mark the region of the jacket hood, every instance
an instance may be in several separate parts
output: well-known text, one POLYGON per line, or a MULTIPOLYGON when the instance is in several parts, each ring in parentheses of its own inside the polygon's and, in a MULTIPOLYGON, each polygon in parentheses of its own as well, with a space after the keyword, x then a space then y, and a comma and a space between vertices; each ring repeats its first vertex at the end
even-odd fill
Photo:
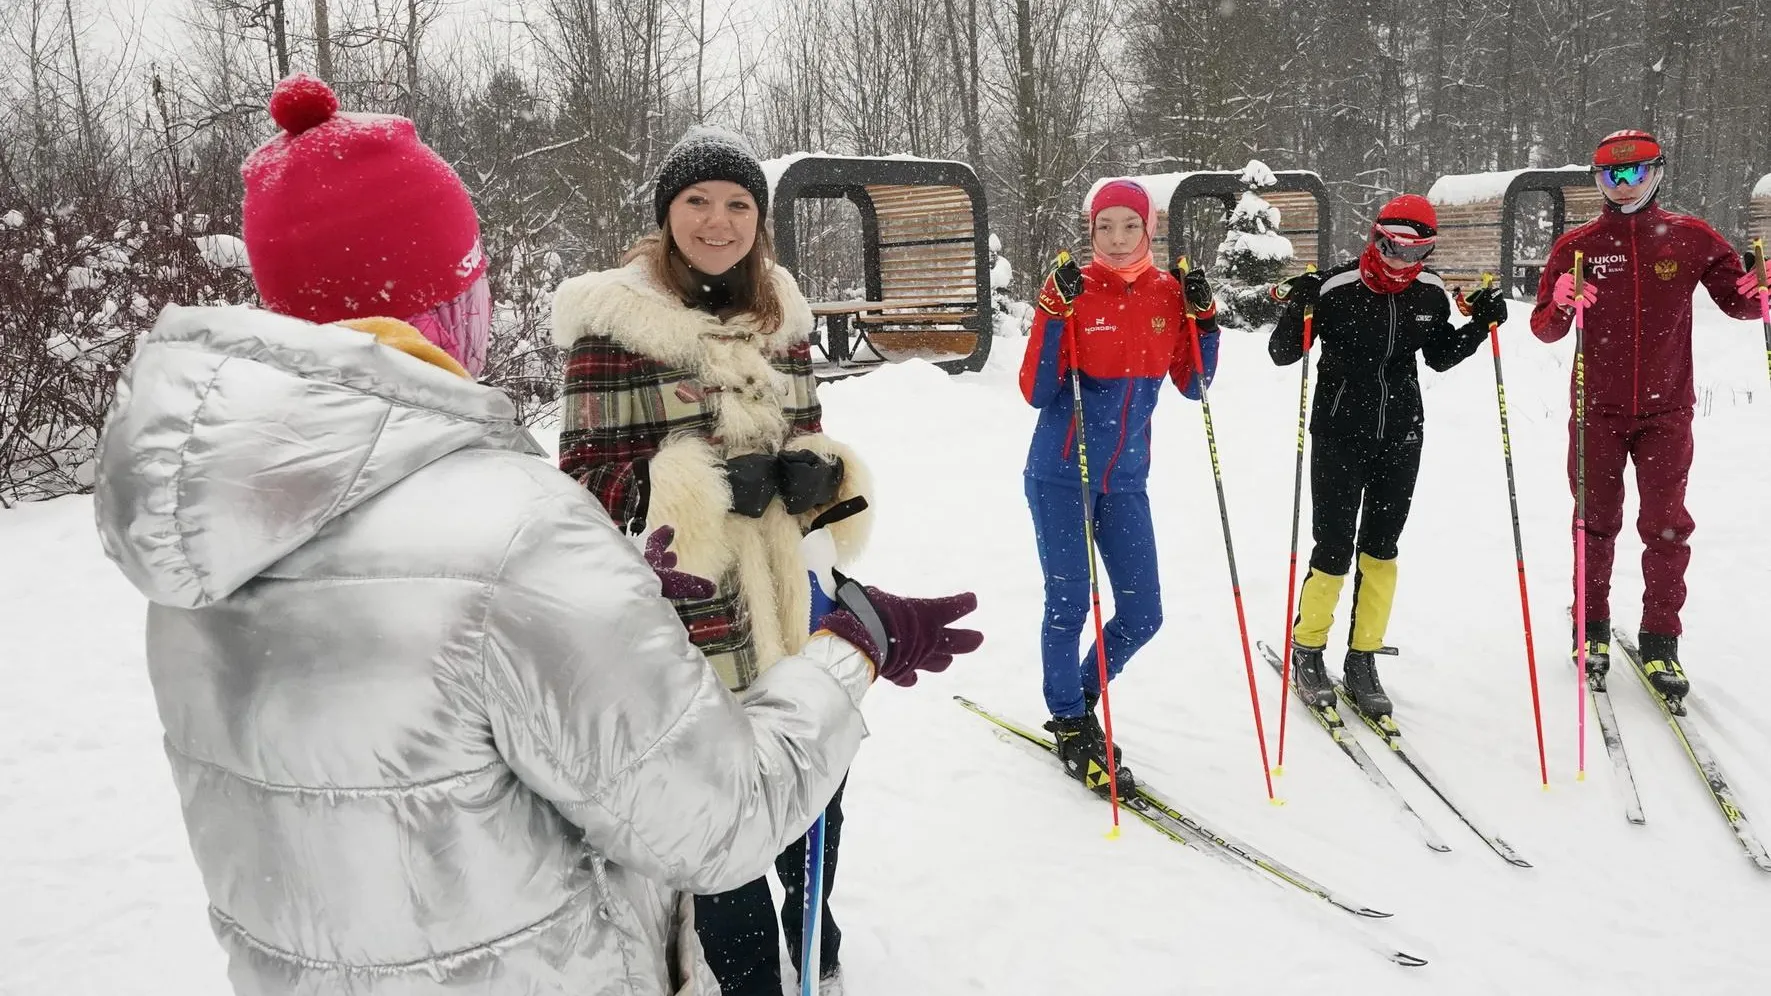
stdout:
POLYGON ((442 456, 464 449, 491 448, 545 453, 516 421, 513 403, 499 390, 481 386, 376 341, 370 334, 240 307, 169 307, 137 345, 135 357, 120 381, 99 449, 94 513, 105 552, 144 595, 158 604, 198 608, 222 599, 318 534, 327 524, 442 456))

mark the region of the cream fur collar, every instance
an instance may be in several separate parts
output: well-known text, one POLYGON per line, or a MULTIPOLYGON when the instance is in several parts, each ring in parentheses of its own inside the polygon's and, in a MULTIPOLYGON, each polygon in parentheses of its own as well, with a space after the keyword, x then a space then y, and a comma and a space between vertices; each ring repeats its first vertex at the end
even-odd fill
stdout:
POLYGON ((592 336, 607 338, 629 351, 677 366, 690 366, 703 353, 703 336, 731 337, 758 336, 760 351, 769 356, 784 353, 789 346, 809 338, 812 322, 809 307, 792 274, 777 264, 769 272, 782 303, 784 318, 781 329, 763 336, 750 316, 739 316, 723 323, 713 315, 686 306, 652 278, 645 260, 637 260, 623 267, 579 275, 563 282, 555 293, 553 305, 554 342, 562 348, 568 348, 581 337, 592 336))

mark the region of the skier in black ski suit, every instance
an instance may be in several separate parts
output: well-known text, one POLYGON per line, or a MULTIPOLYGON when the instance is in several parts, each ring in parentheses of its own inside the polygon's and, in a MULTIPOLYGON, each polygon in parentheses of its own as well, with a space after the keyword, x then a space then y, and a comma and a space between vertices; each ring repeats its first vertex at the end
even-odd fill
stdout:
POLYGON ((1489 322, 1504 322, 1507 312, 1497 290, 1480 290, 1468 299, 1472 321, 1458 329, 1449 322, 1450 304, 1443 281, 1424 265, 1436 241, 1436 213, 1423 197, 1405 194, 1384 206, 1360 259, 1323 272, 1302 274, 1276 287, 1272 296, 1289 304, 1270 337, 1268 354, 1281 367, 1303 358, 1303 310, 1314 307, 1313 337, 1322 343, 1310 424, 1312 439, 1310 470, 1314 546, 1292 633, 1292 671, 1299 691, 1319 705, 1333 705, 1335 696, 1322 659, 1342 586, 1357 551, 1359 563, 1343 682, 1361 710, 1374 717, 1389 715, 1392 706, 1377 677, 1374 653, 1382 648, 1396 588, 1398 544, 1411 505, 1424 437, 1424 414, 1415 355, 1419 351, 1433 370, 1446 371, 1473 354, 1486 336, 1489 322))

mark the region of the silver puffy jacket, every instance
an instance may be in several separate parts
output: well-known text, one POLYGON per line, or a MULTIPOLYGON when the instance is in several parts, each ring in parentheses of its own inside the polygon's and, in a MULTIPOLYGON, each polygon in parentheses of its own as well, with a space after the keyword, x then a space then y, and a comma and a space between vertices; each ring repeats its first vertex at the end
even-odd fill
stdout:
POLYGON ((847 643, 823 636, 736 698, 693 647, 651 569, 590 496, 541 457, 504 396, 377 343, 369 334, 238 308, 169 308, 139 345, 102 438, 96 509, 105 551, 150 600, 146 656, 192 849, 237 994, 571 994, 663 994, 686 984, 678 955, 699 951, 677 914, 691 906, 675 891, 718 892, 757 878, 827 803, 865 735, 858 702, 869 682, 867 661, 847 643))

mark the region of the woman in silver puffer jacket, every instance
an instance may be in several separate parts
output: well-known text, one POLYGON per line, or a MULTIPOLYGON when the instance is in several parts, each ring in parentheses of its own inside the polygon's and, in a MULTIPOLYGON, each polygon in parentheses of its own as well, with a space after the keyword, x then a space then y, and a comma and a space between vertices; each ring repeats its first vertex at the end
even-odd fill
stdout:
POLYGON ((311 103, 325 87, 300 79, 280 84, 271 109, 285 130, 247 162, 246 239, 262 297, 278 314, 241 308, 167 308, 125 372, 101 445, 96 511, 105 551, 148 598, 147 660, 193 853, 237 994, 585 996, 711 992, 678 891, 716 892, 757 877, 826 804, 865 735, 858 703, 875 672, 903 685, 976 645, 976 635, 944 628, 976 602, 968 595, 935 602, 898 599, 848 582, 825 631, 736 697, 695 649, 660 587, 686 579, 643 557, 581 486, 549 465, 502 393, 471 382, 485 353, 484 270, 467 193, 402 119, 323 113, 311 103), (423 246, 400 210, 422 217, 423 246))

